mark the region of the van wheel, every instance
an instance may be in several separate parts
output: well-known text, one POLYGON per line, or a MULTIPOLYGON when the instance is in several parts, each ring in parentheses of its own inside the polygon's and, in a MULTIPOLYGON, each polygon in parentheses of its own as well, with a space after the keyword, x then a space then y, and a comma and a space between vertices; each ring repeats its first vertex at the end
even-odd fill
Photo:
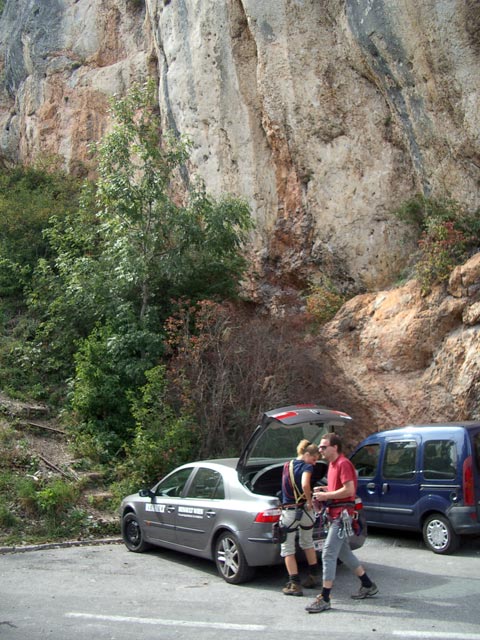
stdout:
POLYGON ((439 554, 447 554, 452 553, 458 548, 460 540, 458 534, 456 534, 447 518, 439 514, 431 514, 426 520, 423 526, 423 538, 426 545, 432 552, 439 554))

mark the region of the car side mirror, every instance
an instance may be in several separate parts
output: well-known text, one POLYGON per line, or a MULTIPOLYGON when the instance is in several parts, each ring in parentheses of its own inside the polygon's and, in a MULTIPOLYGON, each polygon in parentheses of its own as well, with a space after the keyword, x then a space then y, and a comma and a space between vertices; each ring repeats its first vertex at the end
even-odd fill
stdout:
POLYGON ((152 489, 141 489, 139 492, 139 496, 142 497, 148 497, 153 498, 155 494, 150 490, 152 489))

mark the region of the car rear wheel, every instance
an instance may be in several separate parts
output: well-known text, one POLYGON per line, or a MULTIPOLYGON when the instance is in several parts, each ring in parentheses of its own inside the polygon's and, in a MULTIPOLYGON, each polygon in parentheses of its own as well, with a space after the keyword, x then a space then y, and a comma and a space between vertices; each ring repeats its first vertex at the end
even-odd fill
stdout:
POLYGON ((426 520, 423 527, 423 536, 426 546, 435 553, 440 554, 447 554, 452 553, 459 547, 459 537, 453 529, 450 522, 445 516, 438 514, 431 514, 426 520))
POLYGON ((248 565, 243 552, 235 535, 229 532, 224 532, 217 539, 215 545, 215 560, 218 572, 225 581, 232 584, 239 584, 248 581, 253 577, 254 569, 248 565))
POLYGON ((144 539, 143 535, 137 516, 133 513, 128 513, 123 517, 122 528, 122 534, 124 543, 129 550, 133 552, 142 552, 151 547, 144 539))

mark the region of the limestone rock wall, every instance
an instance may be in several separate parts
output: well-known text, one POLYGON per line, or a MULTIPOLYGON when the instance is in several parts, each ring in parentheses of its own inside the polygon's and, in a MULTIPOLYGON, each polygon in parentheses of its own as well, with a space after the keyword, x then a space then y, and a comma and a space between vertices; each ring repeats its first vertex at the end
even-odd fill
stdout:
POLYGON ((132 81, 156 75, 164 126, 191 136, 194 142, 193 165, 213 193, 229 192, 245 196, 250 202, 258 226, 252 240, 257 279, 250 291, 261 301, 272 305, 276 291, 298 288, 326 273, 346 291, 357 292, 383 287, 402 270, 414 245, 414 237, 390 215, 393 208, 417 191, 437 195, 448 194, 470 206, 479 206, 478 185, 480 167, 478 113, 480 5, 473 0, 398 0, 261 0, 8 0, 0 22, 0 59, 3 65, 0 108, 0 155, 4 162, 30 161, 44 153, 60 154, 71 171, 81 172, 89 168, 88 144, 101 136, 107 125, 107 96, 124 92, 132 81))
MULTIPOLYGON (((390 285, 408 262, 417 242, 408 229, 392 216, 392 209, 417 192, 435 196, 449 195, 472 209, 479 206, 480 2, 471 0, 148 0, 7 0, 0 22, 0 159, 3 163, 32 162, 41 155, 59 154, 68 170, 81 175, 93 171, 87 145, 99 139, 108 126, 108 96, 124 93, 133 81, 143 81, 148 75, 156 77, 163 125, 193 139, 192 169, 204 178, 208 190, 216 195, 227 192, 248 198, 257 224, 250 247, 252 270, 245 288, 251 297, 279 314, 298 302, 298 292, 326 275, 345 292, 365 294, 349 303, 326 334, 327 342, 347 371, 349 340, 359 340, 355 381, 346 372, 343 380, 365 408, 368 397, 376 395, 377 410, 394 421, 408 415, 411 389, 421 370, 431 398, 441 398, 439 376, 448 369, 447 343, 457 348, 456 373, 466 381, 477 363, 471 356, 474 328, 457 333, 461 303, 455 297, 422 299, 414 285, 380 294, 373 293, 390 285), (343 321, 351 315, 356 329, 343 333, 343 321), (376 366, 373 352, 380 344, 381 365, 376 366), (407 345, 399 325, 413 335, 407 345), (429 321, 428 340, 421 337, 429 321), (337 345, 335 331, 346 340, 337 345)), ((451 377, 451 394, 461 403, 462 386, 451 377)))
POLYGON ((0 22, 0 58, 2 66, 2 82, 0 87, 0 157, 4 163, 32 162, 40 156, 61 155, 68 170, 84 174, 89 165, 88 145, 100 139, 108 123, 108 96, 124 93, 134 79, 145 77, 145 38, 141 14, 129 11, 119 3, 108 0, 7 0, 0 22))

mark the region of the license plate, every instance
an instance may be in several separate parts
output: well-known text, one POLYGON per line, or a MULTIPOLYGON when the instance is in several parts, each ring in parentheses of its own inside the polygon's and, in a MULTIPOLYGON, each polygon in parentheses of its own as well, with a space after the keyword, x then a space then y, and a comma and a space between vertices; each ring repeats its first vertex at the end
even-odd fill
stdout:
POLYGON ((325 540, 324 539, 314 540, 314 547, 315 551, 319 551, 323 550, 325 540))

